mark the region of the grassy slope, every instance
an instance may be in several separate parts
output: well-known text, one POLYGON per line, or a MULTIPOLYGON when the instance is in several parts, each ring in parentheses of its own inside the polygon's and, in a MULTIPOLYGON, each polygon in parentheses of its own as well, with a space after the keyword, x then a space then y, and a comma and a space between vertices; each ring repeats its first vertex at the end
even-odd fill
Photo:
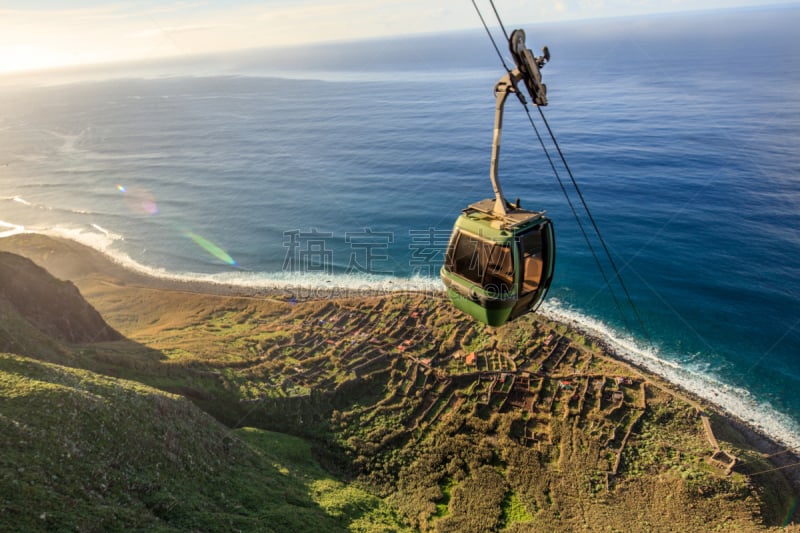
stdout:
MULTIPOLYGON (((490 353, 535 353, 547 332, 574 336, 562 326, 525 321, 495 334, 465 323, 441 302, 402 297, 358 301, 311 302, 294 306, 257 299, 158 291, 121 283, 114 277, 85 275, 74 282, 114 328, 129 337, 123 341, 67 346, 38 337, 21 323, 8 334, 34 334, 19 341, 34 349, 46 345, 49 359, 179 392, 227 424, 248 423, 292 432, 306 439, 255 430, 228 431, 198 410, 160 412, 158 404, 191 406, 188 402, 137 384, 85 373, 83 380, 139 390, 123 402, 118 395, 100 417, 87 407, 60 412, 69 402, 50 396, 52 383, 39 390, 41 368, 64 375, 80 372, 4 355, 26 371, 2 371, 10 389, 32 390, 31 402, 0 404, 1 423, 19 434, 19 424, 32 424, 40 438, 35 445, 19 435, 0 442, 9 459, 2 464, 3 488, 31 465, 40 472, 27 489, 2 495, 0 518, 40 525, 63 509, 62 524, 93 515, 114 524, 207 529, 298 530, 318 529, 387 530, 404 521, 421 529, 451 531, 583 529, 618 530, 752 531, 779 524, 791 503, 791 490, 778 472, 747 480, 739 473, 727 479, 703 461, 708 451, 696 413, 683 401, 657 388, 648 389, 648 410, 637 424, 606 493, 604 473, 610 462, 602 456, 621 439, 610 428, 625 428, 625 420, 569 414, 569 404, 553 396, 548 422, 542 422, 552 445, 532 447, 522 440, 527 414, 476 405, 476 384, 467 382, 444 388, 396 349, 403 339, 412 340, 411 356, 447 356, 448 369, 464 367, 450 356, 462 350, 490 353), (64 433, 100 452, 83 456, 78 466, 54 480, 41 472, 65 467, 63 444, 49 448, 41 442, 59 442, 64 433), (126 493, 119 488, 141 478, 160 485, 154 494, 126 493), (381 500, 324 472, 312 456, 330 469, 353 476, 381 500), (108 475, 117 481, 99 488, 93 478, 108 475), (72 416, 78 431, 66 431, 58 425, 72 416), (141 441, 146 452, 131 452, 127 443, 141 441), (39 510, 38 501, 51 501, 56 511, 39 510), (232 455, 218 444, 227 441, 237 451, 232 455), (174 425, 179 444, 166 438, 174 425), (413 308, 423 313, 419 320, 408 319, 413 308), (138 466, 121 471, 119 461, 138 466), (117 418, 125 424, 94 423, 117 418), (384 353, 389 356, 372 364, 372 357, 384 353)), ((721 420, 723 446, 748 462, 750 472, 769 468, 769 464, 721 420)), ((630 372, 615 363, 595 358, 587 369, 611 375, 630 372)), ((503 367, 502 357, 484 357, 486 366, 503 367)), ((39 254, 50 256, 44 243, 38 242, 39 254)))
POLYGON ((350 529, 366 531, 397 523, 390 510, 377 498, 334 479, 317 465, 306 442, 294 437, 251 428, 230 431, 183 398, 139 384, 8 354, 0 355, 0 530, 74 529, 87 530, 129 529, 182 530, 336 531, 350 529))
MULTIPOLYGON (((524 529, 592 528, 599 524, 625 531, 633 523, 658 530, 681 524, 685 531, 706 531, 709 526, 724 531, 760 530, 759 521, 778 525, 788 506, 789 485, 777 474, 754 489, 740 474, 726 478, 703 460, 710 452, 694 409, 656 388, 651 393, 652 410, 641 421, 622 462, 620 475, 612 481, 612 491, 606 494, 604 477, 595 460, 601 452, 585 427, 556 424, 554 451, 543 454, 519 444, 519 414, 480 411, 468 403, 442 413, 426 432, 406 431, 425 405, 413 398, 393 393, 410 385, 404 378, 410 367, 395 353, 390 374, 378 372, 351 391, 336 396, 330 405, 292 405, 287 430, 337 444, 346 456, 344 469, 356 473, 362 483, 386 497, 414 527, 448 531, 481 531, 495 528, 524 529), (758 491, 774 497, 764 505, 758 491), (295 425, 298 419, 311 421, 306 428, 295 425)), ((222 398, 244 400, 270 398, 247 409, 251 420, 277 426, 293 389, 263 389, 260 385, 317 359, 313 354, 322 353, 325 364, 341 364, 340 375, 348 374, 346 359, 322 339, 338 342, 342 333, 330 324, 335 316, 357 308, 370 318, 365 325, 373 340, 386 339, 393 346, 412 333, 394 326, 410 307, 437 309, 437 302, 371 300, 354 307, 344 302, 299 304, 293 307, 260 301, 185 294, 172 295, 159 319, 145 323, 131 317, 152 315, 150 309, 163 293, 144 296, 132 288, 121 291, 128 296, 108 298, 119 290, 106 286, 88 292, 109 317, 117 317, 123 300, 131 318, 112 320, 113 326, 170 354, 167 364, 189 369, 200 365, 221 370, 213 386, 195 380, 192 386, 213 392, 218 409, 222 398), (322 347, 312 342, 306 357, 296 350, 270 350, 274 343, 301 344, 319 337, 322 347), (290 337, 304 331, 305 337, 290 337)), ((467 348, 480 348, 495 342, 516 344, 507 328, 508 340, 469 330, 464 336, 467 348)), ((741 443, 730 442, 727 448, 768 468, 768 464, 741 443)), ((431 331, 449 337, 445 324, 454 319, 441 309, 435 313, 443 324, 430 324, 431 331)), ((608 361, 598 361, 595 368, 614 374, 623 372, 608 361)), ((521 331, 519 341, 534 342, 533 336, 521 331)), ((432 343, 435 347, 448 344, 445 338, 432 343)), ((165 378, 161 385, 169 387, 174 376, 165 378)))

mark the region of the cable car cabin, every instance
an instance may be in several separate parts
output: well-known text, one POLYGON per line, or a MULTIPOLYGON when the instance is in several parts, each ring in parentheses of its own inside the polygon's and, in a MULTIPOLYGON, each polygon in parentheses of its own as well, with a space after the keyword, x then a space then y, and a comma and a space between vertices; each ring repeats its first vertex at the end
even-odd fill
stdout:
POLYGON ((495 327, 538 308, 547 293, 553 277, 555 254, 555 241, 552 223, 542 212, 532 212, 514 206, 503 216, 493 212, 494 199, 488 199, 472 205, 465 209, 456 221, 450 240, 441 274, 449 297, 456 307, 485 324, 495 327))
POLYGON ((498 176, 498 166, 504 107, 509 94, 515 93, 524 104, 525 102, 517 87, 522 80, 535 106, 547 105, 546 87, 541 81, 540 70, 551 56, 545 47, 543 57, 535 57, 525 45, 525 32, 516 29, 509 39, 509 46, 517 67, 502 77, 495 86, 495 119, 490 170, 490 177, 495 197, 471 205, 463 211, 456 221, 440 276, 454 305, 477 320, 495 327, 538 308, 550 287, 553 275, 555 255, 555 241, 552 223, 543 213, 524 210, 517 203, 512 205, 504 199, 498 176))

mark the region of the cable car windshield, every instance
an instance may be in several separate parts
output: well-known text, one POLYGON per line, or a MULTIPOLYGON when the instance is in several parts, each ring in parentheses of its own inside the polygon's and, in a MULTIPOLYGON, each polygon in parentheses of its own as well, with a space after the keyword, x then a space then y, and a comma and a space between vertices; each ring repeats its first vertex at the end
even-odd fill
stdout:
POLYGON ((511 292, 513 280, 513 271, 511 250, 509 246, 503 245, 461 232, 459 232, 453 240, 446 257, 446 269, 472 282, 482 286, 486 290, 497 294, 511 292))

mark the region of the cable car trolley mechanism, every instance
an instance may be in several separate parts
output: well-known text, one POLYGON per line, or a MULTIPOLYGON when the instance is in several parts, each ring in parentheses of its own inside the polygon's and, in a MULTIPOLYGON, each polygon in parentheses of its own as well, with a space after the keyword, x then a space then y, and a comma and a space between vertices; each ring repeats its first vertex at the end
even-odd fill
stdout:
POLYGON ((546 86, 542 83, 540 70, 550 58, 548 48, 543 48, 543 56, 535 57, 525 45, 525 34, 523 30, 514 30, 509 39, 509 47, 517 67, 509 72, 495 85, 496 108, 490 172, 490 177, 495 197, 469 205, 456 220, 450 239, 441 275, 449 297, 455 306, 475 319, 494 327, 537 309, 546 295, 552 281, 555 257, 555 241, 552 223, 543 212, 530 211, 522 208, 518 199, 513 205, 504 198, 498 176, 498 165, 504 106, 509 95, 513 93, 525 104, 525 98, 517 87, 522 81, 532 101, 537 106, 547 105, 546 86))

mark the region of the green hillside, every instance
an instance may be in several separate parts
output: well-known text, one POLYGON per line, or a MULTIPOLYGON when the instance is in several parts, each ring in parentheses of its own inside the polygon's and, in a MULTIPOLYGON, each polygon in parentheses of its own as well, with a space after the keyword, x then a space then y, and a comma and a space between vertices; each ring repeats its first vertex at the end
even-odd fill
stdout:
POLYGON ((250 428, 231 431, 184 399, 140 384, 8 354, 0 354, 0 529, 5 531, 54 529, 90 531, 139 529, 162 530, 336 531, 349 529, 370 530, 358 524, 391 526, 396 520, 380 499, 338 481, 319 467, 305 441, 291 436, 250 428))
POLYGON ((27 236, 27 251, 53 270, 68 267, 80 292, 21 261, 0 255, 0 264, 26 270, 26 284, 72 288, 44 293, 36 306, 0 293, 0 339, 3 343, 0 367, 0 530, 118 530, 145 529, 221 531, 763 531, 789 522, 798 496, 784 474, 728 418, 661 381, 613 359, 601 344, 560 324, 530 316, 494 330, 466 320, 440 299, 416 294, 291 302, 288 295, 269 296, 209 294, 201 286, 152 287, 141 277, 120 278, 118 268, 89 253, 81 255, 75 244, 27 236), (77 324, 122 335, 98 340, 65 336, 62 329, 77 330, 77 324), (40 319, 49 307, 82 319, 53 321, 40 319))

